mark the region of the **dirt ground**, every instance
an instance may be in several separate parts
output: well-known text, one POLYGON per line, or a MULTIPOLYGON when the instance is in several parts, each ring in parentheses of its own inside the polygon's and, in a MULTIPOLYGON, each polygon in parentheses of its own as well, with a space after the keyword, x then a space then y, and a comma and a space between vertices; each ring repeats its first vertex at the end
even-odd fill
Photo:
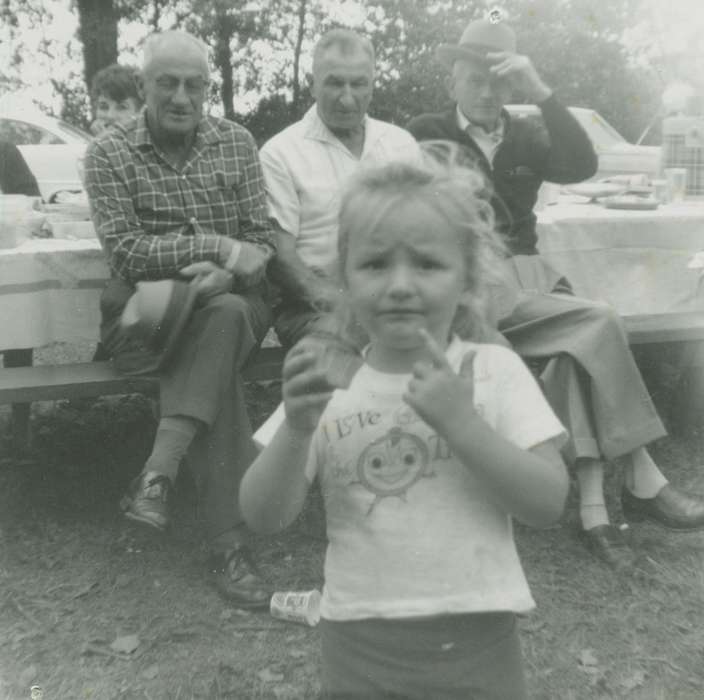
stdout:
MULTIPOLYGON (((316 629, 272 619, 267 613, 243 613, 224 603, 205 581, 205 556, 190 482, 184 476, 177 485, 175 526, 168 536, 151 535, 122 520, 116 505, 128 480, 139 471, 148 452, 155 425, 149 400, 133 396, 35 407, 33 448, 23 455, 6 443, 0 451, 0 700, 144 699, 314 699, 318 694, 319 647, 316 629)), ((620 698, 639 700, 702 700, 704 696, 704 533, 676 534, 651 525, 634 525, 630 530, 648 573, 638 577, 619 577, 587 555, 578 538, 574 492, 561 524, 542 532, 517 527, 519 549, 538 607, 519 622, 532 698, 544 700, 586 700, 620 698)), ((279 590, 302 590, 321 586, 325 540, 320 499, 314 496, 296 525, 278 537, 257 540, 256 550, 264 572, 279 590)), ((704 492, 704 430, 693 430, 659 441, 653 448, 658 461, 674 483, 704 492)), ((256 423, 277 402, 278 385, 250 385, 249 404, 256 423)), ((606 486, 613 518, 619 520, 620 470, 616 464, 606 486)), ((658 383, 653 390, 665 413, 668 391, 658 383)))

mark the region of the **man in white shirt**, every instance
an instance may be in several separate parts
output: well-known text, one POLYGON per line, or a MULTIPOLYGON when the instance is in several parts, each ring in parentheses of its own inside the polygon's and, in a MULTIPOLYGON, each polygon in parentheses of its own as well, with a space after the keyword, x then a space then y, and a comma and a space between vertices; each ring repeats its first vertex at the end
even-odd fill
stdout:
POLYGON ((270 212, 280 224, 277 258, 270 265, 270 270, 281 291, 281 300, 275 309, 275 328, 280 341, 287 347, 293 346, 324 314, 338 290, 334 282, 334 270, 337 258, 337 218, 340 196, 348 179, 364 167, 373 167, 396 159, 409 161, 420 158, 420 150, 414 138, 405 129, 368 117, 367 110, 372 96, 374 73, 374 50, 369 40, 348 29, 335 29, 322 36, 314 50, 312 92, 316 102, 301 119, 272 138, 261 148, 260 157, 266 182, 270 212))

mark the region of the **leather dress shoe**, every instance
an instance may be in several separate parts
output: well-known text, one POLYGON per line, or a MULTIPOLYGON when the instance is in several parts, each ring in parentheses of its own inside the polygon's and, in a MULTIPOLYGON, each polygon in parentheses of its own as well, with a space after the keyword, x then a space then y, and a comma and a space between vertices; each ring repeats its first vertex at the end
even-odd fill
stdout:
POLYGON ((636 522, 648 519, 675 530, 693 530, 704 529, 704 496, 699 494, 688 494, 666 483, 654 498, 638 498, 625 488, 622 492, 622 507, 625 519, 636 522))
POLYGON ((149 526, 161 531, 165 530, 169 525, 170 520, 169 511, 169 503, 171 496, 172 486, 168 476, 152 471, 140 474, 131 482, 127 492, 120 501, 120 507, 126 518, 149 526))
POLYGON ((253 562, 249 551, 244 546, 224 552, 211 555, 209 563, 210 576, 213 584, 220 594, 239 608, 247 609, 268 608, 273 590, 260 576, 253 562))
POLYGON ((627 526, 620 528, 610 524, 605 524, 581 531, 581 537, 590 551, 598 558, 616 571, 623 571, 633 568, 637 559, 637 555, 630 546, 627 534, 628 530, 627 526))

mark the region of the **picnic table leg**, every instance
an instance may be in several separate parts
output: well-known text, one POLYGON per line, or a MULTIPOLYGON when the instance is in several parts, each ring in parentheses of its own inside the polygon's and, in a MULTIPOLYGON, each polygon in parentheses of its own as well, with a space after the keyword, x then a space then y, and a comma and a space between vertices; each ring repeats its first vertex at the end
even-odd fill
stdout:
MULTIPOLYGON (((30 403, 16 403, 12 405, 12 413, 11 434, 14 448, 23 449, 27 447, 29 443, 29 424, 31 405, 30 403)), ((32 366, 33 362, 33 348, 23 349, 7 350, 3 351, 3 364, 5 368, 32 366)))
POLYGON ((679 373, 680 373, 675 400, 674 415, 675 422, 678 430, 683 431, 694 429, 702 429, 704 425, 704 342, 698 341, 693 341, 685 343, 680 361, 679 373))

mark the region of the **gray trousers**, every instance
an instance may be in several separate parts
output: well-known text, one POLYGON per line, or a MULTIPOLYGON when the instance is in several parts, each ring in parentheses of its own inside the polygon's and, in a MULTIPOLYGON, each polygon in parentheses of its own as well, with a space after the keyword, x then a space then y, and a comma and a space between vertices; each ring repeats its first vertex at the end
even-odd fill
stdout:
MULTIPOLYGON (((260 294, 230 294, 216 296, 196 306, 178 341, 179 347, 168 366, 159 372, 161 416, 188 416, 205 424, 206 429, 198 433, 191 447, 187 460, 198 488, 199 506, 206 528, 206 535, 214 549, 223 550, 241 541, 243 521, 239 510, 238 495, 240 481, 256 454, 250 423, 245 406, 241 373, 243 366, 259 346, 271 323, 270 309, 260 294)), ((120 299, 125 296, 125 283, 113 279, 103 295, 101 339, 119 370, 131 374, 148 372, 159 359, 146 348, 125 337, 119 323, 120 299)))
POLYGON ((625 332, 618 316, 609 305, 564 294, 533 293, 525 296, 518 303, 511 314, 500 322, 499 329, 520 356, 527 359, 548 359, 540 377, 546 397, 570 434, 570 440, 565 449, 565 458, 571 462, 581 457, 614 459, 667 434, 631 354, 625 332))

